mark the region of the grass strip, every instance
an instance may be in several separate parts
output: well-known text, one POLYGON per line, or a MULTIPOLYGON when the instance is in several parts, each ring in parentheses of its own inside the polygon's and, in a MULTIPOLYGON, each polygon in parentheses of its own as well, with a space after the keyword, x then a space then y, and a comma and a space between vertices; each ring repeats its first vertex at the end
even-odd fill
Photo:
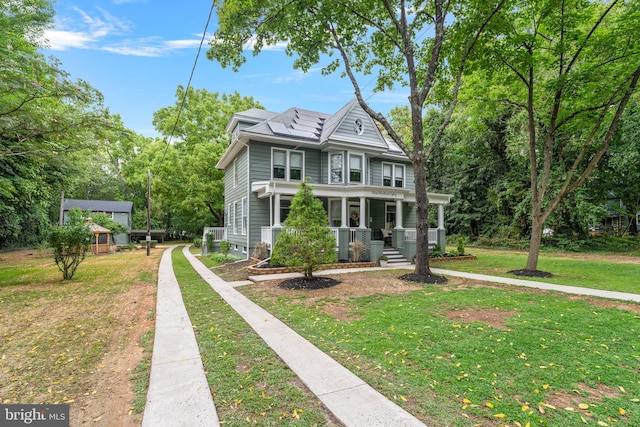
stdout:
POLYGON ((251 424, 270 426, 314 426, 337 425, 324 410, 319 400, 302 385, 295 375, 257 335, 241 317, 222 300, 219 296, 193 269, 180 250, 174 250, 172 255, 174 270, 182 291, 183 299, 193 326, 207 378, 221 423, 226 426, 244 426, 251 424))
POLYGON ((431 267, 467 272, 505 277, 516 277, 520 279, 605 290, 640 294, 640 265, 633 257, 629 257, 627 262, 614 262, 608 261, 606 255, 600 259, 595 259, 591 256, 580 259, 561 254, 540 254, 538 269, 553 273, 553 278, 536 278, 518 277, 507 272, 513 270, 522 269, 526 265, 527 253, 523 252, 486 250, 471 247, 467 252, 477 256, 475 260, 456 261, 444 263, 433 263, 431 267))
POLYGON ((309 300, 313 292, 266 298, 258 285, 241 288, 243 292, 387 396, 432 425, 470 426, 475 425, 504 425, 527 426, 550 425, 574 426, 597 425, 640 426, 640 310, 636 304, 629 304, 626 309, 599 307, 588 300, 553 293, 524 290, 508 290, 462 285, 425 286, 423 290, 399 295, 382 294, 341 300, 330 298, 309 300), (492 326, 484 321, 465 321, 465 313, 489 313, 502 319, 503 323, 492 326))

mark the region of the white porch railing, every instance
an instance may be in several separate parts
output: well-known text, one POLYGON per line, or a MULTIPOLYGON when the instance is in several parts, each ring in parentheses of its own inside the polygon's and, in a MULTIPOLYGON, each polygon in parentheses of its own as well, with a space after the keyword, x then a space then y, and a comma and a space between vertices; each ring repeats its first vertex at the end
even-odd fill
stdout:
POLYGON ((267 244, 270 249, 272 246, 272 227, 266 227, 261 227, 261 242, 263 242, 267 244))
MULTIPOLYGON (((273 243, 272 238, 273 234, 272 227, 265 226, 267 227, 261 227, 261 241, 268 244, 269 248, 271 248, 273 243)), ((339 235, 338 228, 330 228, 331 232, 335 238, 336 244, 336 248, 340 247, 339 246, 339 235)), ((284 227, 282 230, 285 231, 284 227)))
POLYGON ((203 241, 206 241, 206 238, 207 234, 212 233, 214 234, 214 241, 216 242, 224 240, 226 240, 226 228, 224 227, 205 227, 203 233, 203 241))
MULTIPOLYGON (((417 241, 417 233, 416 229, 404 229, 404 241, 417 241)), ((429 244, 434 244, 434 245, 438 243, 438 229, 430 228, 428 231, 428 240, 429 244)))

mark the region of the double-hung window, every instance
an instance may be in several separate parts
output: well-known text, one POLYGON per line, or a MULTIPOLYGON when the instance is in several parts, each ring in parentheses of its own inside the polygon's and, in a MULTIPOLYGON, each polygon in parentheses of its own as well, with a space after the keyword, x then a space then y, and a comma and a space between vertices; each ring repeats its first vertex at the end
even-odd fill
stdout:
POLYGON ((303 153, 304 152, 280 149, 273 149, 272 154, 272 173, 273 179, 293 180, 298 181, 302 180, 303 174, 304 157, 303 153))
POLYGON ((273 179, 286 179, 286 162, 287 152, 284 150, 276 150, 274 149, 272 154, 273 174, 273 179))
POLYGON ((404 165, 400 165, 387 163, 382 163, 383 174, 382 185, 388 187, 392 187, 403 188, 405 180, 405 169, 404 165))
POLYGON ((349 155, 349 183, 363 183, 362 177, 363 173, 363 155, 349 155))
POLYGON ((289 152, 289 180, 302 180, 303 157, 302 152, 289 152))
POLYGON ((395 165, 394 184, 395 187, 402 188, 404 187, 404 166, 400 165, 395 165))
POLYGON ((337 154, 330 154, 330 183, 343 183, 343 156, 342 152, 337 154))

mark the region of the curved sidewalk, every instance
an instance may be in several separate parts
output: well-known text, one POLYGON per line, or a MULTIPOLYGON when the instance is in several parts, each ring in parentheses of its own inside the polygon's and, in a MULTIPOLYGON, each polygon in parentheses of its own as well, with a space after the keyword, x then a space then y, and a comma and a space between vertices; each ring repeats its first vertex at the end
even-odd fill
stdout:
POLYGON ((174 246, 164 251, 158 271, 158 289, 157 293, 155 333, 148 393, 142 423, 143 427, 171 426, 198 427, 215 427, 220 425, 210 390, 207 382, 191 322, 185 307, 177 280, 174 273, 171 257, 174 246))
POLYGON ((391 401, 266 311, 237 291, 228 283, 222 280, 190 253, 187 246, 182 250, 194 268, 200 275, 256 332, 276 353, 337 419, 346 426, 386 427, 391 426, 425 426, 422 422, 391 401))

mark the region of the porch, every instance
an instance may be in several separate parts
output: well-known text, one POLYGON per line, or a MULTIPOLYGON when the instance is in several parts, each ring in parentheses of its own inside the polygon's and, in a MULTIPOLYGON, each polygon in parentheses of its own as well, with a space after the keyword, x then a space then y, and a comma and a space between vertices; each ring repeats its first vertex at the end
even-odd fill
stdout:
MULTIPOLYGON (((335 236, 337 254, 339 259, 350 259, 349 247, 352 242, 359 241, 364 244, 365 249, 362 255, 362 259, 377 261, 386 248, 394 248, 404 256, 407 260, 412 261, 416 251, 416 229, 390 229, 390 240, 386 243, 384 239, 379 238, 379 234, 374 230, 367 228, 351 228, 329 227, 330 232, 335 236)), ((227 240, 228 231, 226 227, 206 227, 203 232, 203 252, 216 251, 220 248, 220 241, 227 240), (207 248, 207 236, 210 232, 213 238, 213 248, 207 248)), ((283 231, 283 227, 264 226, 260 228, 261 234, 260 241, 267 244, 270 250, 277 239, 278 235, 283 231)), ((444 248, 445 230, 438 228, 431 228, 428 232, 428 239, 430 248, 437 244, 444 248)))

